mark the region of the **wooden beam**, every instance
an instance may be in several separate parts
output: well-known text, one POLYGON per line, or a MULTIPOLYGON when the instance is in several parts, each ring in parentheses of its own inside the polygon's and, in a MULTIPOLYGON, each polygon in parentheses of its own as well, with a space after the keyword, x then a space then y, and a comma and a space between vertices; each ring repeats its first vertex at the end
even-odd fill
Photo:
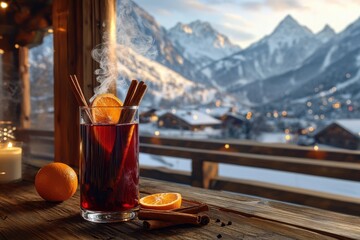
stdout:
POLYGON ((74 166, 78 166, 79 156, 79 112, 77 104, 69 86, 68 79, 70 74, 76 74, 86 97, 88 100, 93 94, 93 90, 97 84, 93 73, 99 66, 91 59, 91 51, 94 47, 102 42, 102 35, 104 31, 111 32, 115 28, 108 23, 114 23, 115 11, 115 0, 81 0, 77 1, 63 0, 53 0, 53 7, 54 48, 54 84, 55 130, 55 161, 64 162, 74 166), (107 13, 114 12, 112 15, 100 14, 105 12, 107 13))
POLYGON ((31 123, 30 120, 31 108, 30 87, 29 61, 29 49, 26 47, 20 47, 19 52, 19 72, 21 83, 22 88, 21 109, 20 124, 21 128, 29 128, 31 123))
POLYGON ((191 185, 197 187, 205 188, 209 188, 210 187, 210 183, 212 179, 218 176, 218 163, 207 162, 202 160, 192 160, 192 173, 191 178, 192 176, 192 181, 191 185))
POLYGON ((19 53, 18 49, 13 49, 11 50, 2 50, 0 56, 1 60, 0 87, 1 91, 0 100, 0 119, 3 121, 12 121, 13 125, 19 127, 20 125, 21 101, 22 95, 21 82, 19 78, 19 53))
POLYGON ((173 156, 195 160, 198 159, 205 159, 210 162, 218 162, 243 166, 276 170, 288 172, 302 173, 304 174, 342 179, 356 181, 360 181, 360 166, 356 163, 346 163, 323 160, 275 156, 252 154, 244 153, 222 152, 204 149, 192 149, 180 147, 166 146, 160 146, 148 144, 140 144, 140 151, 145 153, 162 155, 165 156, 173 156))
POLYGON ((185 147, 199 149, 208 149, 226 152, 232 152, 249 153, 262 155, 283 156, 302 158, 308 158, 333 161, 348 162, 360 163, 360 152, 342 149, 329 149, 316 151, 311 147, 298 146, 294 145, 278 143, 261 143, 253 141, 243 140, 224 140, 204 139, 180 138, 168 137, 140 136, 140 143, 148 143, 166 146, 185 147), (229 148, 224 147, 225 144, 229 144, 229 148))

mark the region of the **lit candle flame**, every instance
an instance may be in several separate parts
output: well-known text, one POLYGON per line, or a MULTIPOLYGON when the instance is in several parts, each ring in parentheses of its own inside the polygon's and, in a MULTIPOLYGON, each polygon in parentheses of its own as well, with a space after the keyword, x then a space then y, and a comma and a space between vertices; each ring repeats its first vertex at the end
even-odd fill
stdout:
POLYGON ((13 145, 10 141, 7 146, 9 148, 13 147, 13 145))

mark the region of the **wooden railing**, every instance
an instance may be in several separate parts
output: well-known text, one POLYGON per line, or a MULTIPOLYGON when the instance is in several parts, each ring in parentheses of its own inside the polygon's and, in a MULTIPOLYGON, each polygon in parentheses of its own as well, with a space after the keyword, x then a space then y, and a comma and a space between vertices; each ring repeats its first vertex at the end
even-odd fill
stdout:
MULTIPOLYGON (((275 184, 257 181, 224 177, 218 175, 218 164, 221 163, 290 172, 360 182, 360 152, 343 150, 315 150, 310 147, 304 147, 281 144, 263 144, 249 141, 199 140, 180 138, 140 136, 140 151, 144 153, 190 159, 192 163, 192 171, 188 172, 163 168, 142 166, 140 172, 141 176, 153 178, 201 187, 247 194, 300 204, 355 215, 360 215, 360 199, 356 198, 275 184)), ((31 146, 28 150, 32 158, 41 157, 51 160, 51 152, 46 153, 43 148, 36 150, 32 145, 37 142, 50 145, 45 149, 51 149, 53 142, 53 132, 27 130, 20 131, 19 138, 31 146)))

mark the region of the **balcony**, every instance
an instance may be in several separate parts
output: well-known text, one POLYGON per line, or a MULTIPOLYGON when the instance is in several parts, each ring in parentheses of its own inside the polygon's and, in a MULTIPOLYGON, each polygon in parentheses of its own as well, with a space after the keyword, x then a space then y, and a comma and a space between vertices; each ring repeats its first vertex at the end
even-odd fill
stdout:
MULTIPOLYGON (((360 198, 352 197, 295 187, 291 187, 286 184, 276 184, 267 182, 243 179, 219 176, 219 164, 230 164, 230 166, 244 166, 259 169, 264 169, 280 171, 279 173, 295 173, 341 180, 346 180, 356 183, 360 181, 360 155, 359 151, 335 150, 315 150, 310 147, 291 146, 282 144, 263 144, 246 141, 198 140, 183 138, 140 136, 140 149, 141 153, 180 158, 186 160, 191 160, 191 171, 183 171, 170 169, 162 167, 141 166, 140 176, 199 187, 245 194, 303 205, 354 215, 360 215, 360 198)), ((54 160, 54 132, 50 131, 28 130, 20 130, 17 137, 25 143, 26 161, 31 164, 41 166, 44 162, 54 160)))

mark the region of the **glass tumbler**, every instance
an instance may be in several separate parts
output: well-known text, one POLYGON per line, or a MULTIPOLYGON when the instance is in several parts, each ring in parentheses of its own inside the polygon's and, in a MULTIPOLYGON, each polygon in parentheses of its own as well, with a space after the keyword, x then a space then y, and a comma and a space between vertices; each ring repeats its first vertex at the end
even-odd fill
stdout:
POLYGON ((138 107, 80 107, 80 114, 80 198, 81 214, 83 218, 89 221, 101 223, 127 221, 135 218, 139 207, 139 164, 138 160, 139 152, 138 119, 138 107))

